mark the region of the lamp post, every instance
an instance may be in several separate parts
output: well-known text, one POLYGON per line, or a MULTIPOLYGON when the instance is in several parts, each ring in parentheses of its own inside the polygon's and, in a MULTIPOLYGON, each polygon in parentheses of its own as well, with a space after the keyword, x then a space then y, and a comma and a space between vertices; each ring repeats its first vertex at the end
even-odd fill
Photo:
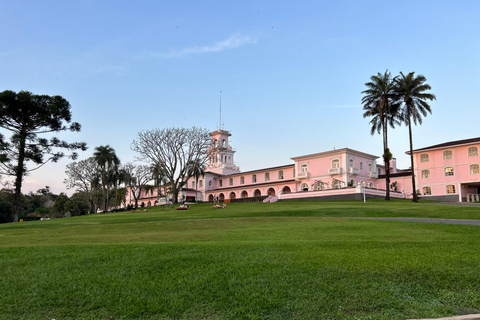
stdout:
POLYGON ((364 203, 366 203, 365 187, 365 181, 362 181, 363 187, 363 193, 364 199, 364 203))

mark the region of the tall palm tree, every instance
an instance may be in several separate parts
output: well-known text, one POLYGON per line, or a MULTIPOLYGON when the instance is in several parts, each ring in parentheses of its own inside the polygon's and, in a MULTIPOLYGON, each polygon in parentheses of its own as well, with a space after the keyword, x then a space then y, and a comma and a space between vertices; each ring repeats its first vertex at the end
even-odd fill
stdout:
POLYGON ((426 83, 426 78, 422 75, 415 76, 415 72, 411 72, 405 75, 400 71, 401 77, 396 79, 395 83, 397 92, 402 103, 401 116, 401 120, 408 126, 409 132, 410 154, 412 174, 413 202, 418 202, 415 181, 415 175, 413 155, 413 148, 411 122, 422 125, 422 116, 425 117, 429 112, 431 115, 431 110, 430 106, 427 102, 427 99, 431 101, 436 99, 435 95, 428 92, 432 87, 426 83))
POLYGON ((188 175, 195 178, 195 182, 196 198, 195 196, 196 204, 198 201, 198 179, 199 177, 203 177, 205 174, 205 166, 202 162, 198 160, 195 160, 189 163, 189 173, 188 175))
POLYGON ((154 183, 154 187, 157 188, 157 193, 159 198, 161 195, 161 189, 160 189, 163 176, 163 173, 161 167, 158 163, 154 163, 150 165, 150 170, 152 179, 154 183))
POLYGON ((398 102, 397 94, 395 90, 395 85, 396 77, 392 79, 391 74, 387 70, 384 74, 378 73, 377 75, 371 76, 370 81, 364 84, 368 88, 361 93, 364 94, 362 100, 363 110, 365 110, 363 117, 373 117, 370 123, 372 125, 371 134, 383 132, 383 145, 384 149, 383 158, 385 165, 386 187, 386 195, 385 200, 390 200, 390 160, 393 158, 388 147, 388 139, 387 128, 389 124, 392 128, 399 123, 397 119, 398 106, 398 102))
POLYGON ((110 197, 109 196, 110 185, 114 185, 116 190, 116 181, 114 181, 118 170, 118 166, 120 165, 120 161, 116 154, 114 149, 108 145, 104 146, 95 147, 94 158, 97 163, 102 170, 101 175, 102 185, 104 196, 104 212, 108 211, 110 197))

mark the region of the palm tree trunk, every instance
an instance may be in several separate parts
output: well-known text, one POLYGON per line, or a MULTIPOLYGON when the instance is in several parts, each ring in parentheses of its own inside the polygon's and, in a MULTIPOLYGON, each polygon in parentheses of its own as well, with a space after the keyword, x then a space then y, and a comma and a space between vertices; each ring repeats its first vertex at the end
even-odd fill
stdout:
POLYGON ((412 201, 414 202, 418 202, 418 199, 416 191, 415 176, 414 162, 413 153, 412 131, 411 126, 411 122, 409 117, 408 119, 409 134, 410 150, 411 165, 412 173, 412 183, 413 193, 413 197, 412 201))
POLYGON ((389 156, 386 154, 389 153, 388 145, 387 132, 387 120, 385 116, 383 120, 383 135, 384 151, 384 155, 383 155, 385 167, 386 187, 386 193, 385 200, 389 201, 390 199, 390 170, 389 165, 390 163, 389 156))

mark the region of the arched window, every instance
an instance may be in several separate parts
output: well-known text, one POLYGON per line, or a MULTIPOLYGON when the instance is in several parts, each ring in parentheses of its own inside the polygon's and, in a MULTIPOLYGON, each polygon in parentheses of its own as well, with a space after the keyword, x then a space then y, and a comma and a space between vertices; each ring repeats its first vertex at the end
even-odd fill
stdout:
POLYGON ((431 187, 423 187, 423 195, 431 195, 431 187))
POLYGON ((214 201, 214 197, 211 193, 208 197, 208 201, 211 202, 213 202, 214 201))
POLYGON ((457 193, 455 191, 455 185, 447 185, 446 188, 446 193, 449 194, 453 194, 457 193))
POLYGON ((479 174, 480 172, 480 168, 478 164, 473 164, 471 165, 470 166, 470 174, 479 174))
POLYGON ((469 157, 474 156, 478 156, 478 147, 469 147, 468 150, 468 155, 469 157))
POLYGON ((422 169, 421 174, 422 179, 426 179, 430 178, 430 170, 423 170, 422 169))
POLYGON ((368 187, 370 188, 374 188, 374 183, 373 182, 369 182, 368 187))
POLYGON ((267 191, 267 195, 270 196, 275 196, 275 189, 273 188, 269 188, 267 191))
POLYGON ((446 150, 448 151, 444 151, 443 154, 443 159, 445 160, 449 160, 453 158, 453 152, 450 150, 446 150))
POLYGON ((301 191, 307 192, 309 188, 308 189, 308 185, 307 183, 303 183, 301 186, 301 191))
POLYGON ((254 192, 254 197, 260 197, 261 195, 261 191, 258 189, 257 188, 254 192))
POLYGON ((363 162, 360 162, 360 170, 363 170, 363 162))
POLYGON ((454 168, 452 167, 446 167, 444 170, 445 176, 454 176, 454 168))
POLYGON ((218 147, 218 143, 217 139, 214 139, 213 144, 216 149, 218 147))
POLYGON ((226 141, 224 138, 222 141, 222 148, 225 148, 226 146, 226 141))
POLYGON ((248 196, 248 192, 244 190, 243 192, 242 190, 241 197, 242 198, 247 198, 248 196))
POLYGON ((235 192, 231 192, 229 196, 229 199, 235 199, 236 197, 236 196, 235 192))
POLYGON ((291 193, 291 190, 289 186, 285 186, 284 188, 283 186, 282 193, 285 194, 291 193))
POLYGON ((335 159, 333 160, 332 161, 332 168, 338 168, 340 167, 340 163, 339 159, 335 159))
POLYGON ((220 193, 219 196, 219 201, 223 201, 222 202, 225 200, 225 195, 222 193, 220 193))

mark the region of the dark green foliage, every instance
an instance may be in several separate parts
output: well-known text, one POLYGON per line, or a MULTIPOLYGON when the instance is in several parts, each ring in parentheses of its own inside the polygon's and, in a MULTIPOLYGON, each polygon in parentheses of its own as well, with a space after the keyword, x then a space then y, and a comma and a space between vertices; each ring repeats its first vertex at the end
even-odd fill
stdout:
POLYGON ((0 200, 0 223, 6 223, 11 221, 11 213, 12 207, 11 203, 4 200, 0 200))
POLYGON ((82 142, 69 143, 61 140, 54 136, 49 139, 43 138, 38 135, 57 133, 63 131, 79 132, 81 127, 79 123, 71 121, 71 114, 69 101, 60 96, 36 95, 26 91, 15 92, 7 90, 0 93, 0 127, 8 130, 11 134, 9 143, 0 136, 0 173, 8 175, 15 176, 15 195, 13 203, 12 221, 18 221, 21 208, 21 190, 23 178, 28 171, 27 162, 39 166, 49 161, 56 162, 65 156, 64 152, 59 150, 67 150, 71 152, 70 157, 77 158, 76 150, 86 150, 86 144, 82 142))

